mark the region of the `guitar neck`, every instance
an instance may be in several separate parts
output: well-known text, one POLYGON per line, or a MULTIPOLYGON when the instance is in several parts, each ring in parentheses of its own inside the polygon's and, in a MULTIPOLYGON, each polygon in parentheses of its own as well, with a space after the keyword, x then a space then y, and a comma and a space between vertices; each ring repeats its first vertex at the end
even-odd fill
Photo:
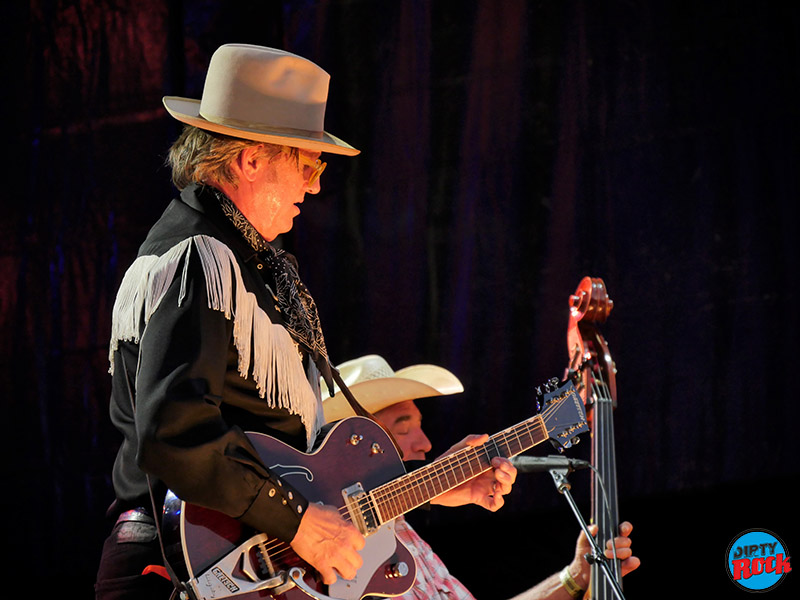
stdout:
POLYGON ((491 469, 491 460, 496 457, 510 458, 527 450, 549 438, 542 416, 538 415, 515 426, 509 428, 493 436, 481 446, 465 448, 374 489, 370 494, 382 522, 387 522, 418 507, 491 469))

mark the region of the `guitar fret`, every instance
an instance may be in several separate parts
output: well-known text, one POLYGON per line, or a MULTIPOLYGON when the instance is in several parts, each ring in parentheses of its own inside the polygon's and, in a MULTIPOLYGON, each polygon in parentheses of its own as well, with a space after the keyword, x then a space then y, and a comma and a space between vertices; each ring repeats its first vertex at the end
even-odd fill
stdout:
POLYGON ((448 488, 454 487, 462 482, 458 478, 454 471, 455 467, 454 460, 450 459, 448 462, 449 469, 443 470, 443 473, 445 481, 445 488, 450 489, 448 488))
POLYGON ((466 481, 468 478, 466 473, 465 473, 463 461, 459 461, 459 468, 461 475, 462 481, 466 481))

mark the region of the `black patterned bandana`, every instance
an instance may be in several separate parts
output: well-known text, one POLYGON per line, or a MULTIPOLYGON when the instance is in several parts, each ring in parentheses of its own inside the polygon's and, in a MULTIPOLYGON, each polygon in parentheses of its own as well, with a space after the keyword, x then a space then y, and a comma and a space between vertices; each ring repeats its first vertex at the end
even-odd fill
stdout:
POLYGON ((316 305, 309 291, 300 279, 294 258, 283 250, 274 248, 255 228, 246 218, 232 201, 221 191, 213 189, 223 212, 252 247, 274 275, 275 291, 267 284, 272 296, 276 300, 287 330, 295 341, 307 352, 324 375, 328 369, 328 358, 320 321, 316 305))

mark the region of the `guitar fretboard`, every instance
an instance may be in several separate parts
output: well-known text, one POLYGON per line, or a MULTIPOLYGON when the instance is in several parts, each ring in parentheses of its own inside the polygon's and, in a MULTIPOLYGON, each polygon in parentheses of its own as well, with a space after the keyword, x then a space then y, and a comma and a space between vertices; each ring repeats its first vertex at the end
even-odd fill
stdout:
POLYGON ((379 514, 381 522, 387 522, 424 504, 436 497, 490 469, 492 459, 499 456, 509 458, 521 453, 544 441, 549 437, 542 417, 538 415, 517 425, 507 429, 493 436, 481 446, 465 448, 374 489, 370 495, 379 514))

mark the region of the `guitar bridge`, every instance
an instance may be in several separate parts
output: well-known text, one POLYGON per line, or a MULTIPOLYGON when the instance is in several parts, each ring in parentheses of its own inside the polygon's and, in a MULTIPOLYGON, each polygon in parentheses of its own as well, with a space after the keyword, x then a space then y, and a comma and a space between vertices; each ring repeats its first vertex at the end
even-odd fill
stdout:
POLYGON ((381 524, 379 516, 372 500, 363 487, 361 483, 356 483, 342 490, 342 495, 352 523, 358 528, 362 535, 366 536, 374 532, 379 528, 381 524))

